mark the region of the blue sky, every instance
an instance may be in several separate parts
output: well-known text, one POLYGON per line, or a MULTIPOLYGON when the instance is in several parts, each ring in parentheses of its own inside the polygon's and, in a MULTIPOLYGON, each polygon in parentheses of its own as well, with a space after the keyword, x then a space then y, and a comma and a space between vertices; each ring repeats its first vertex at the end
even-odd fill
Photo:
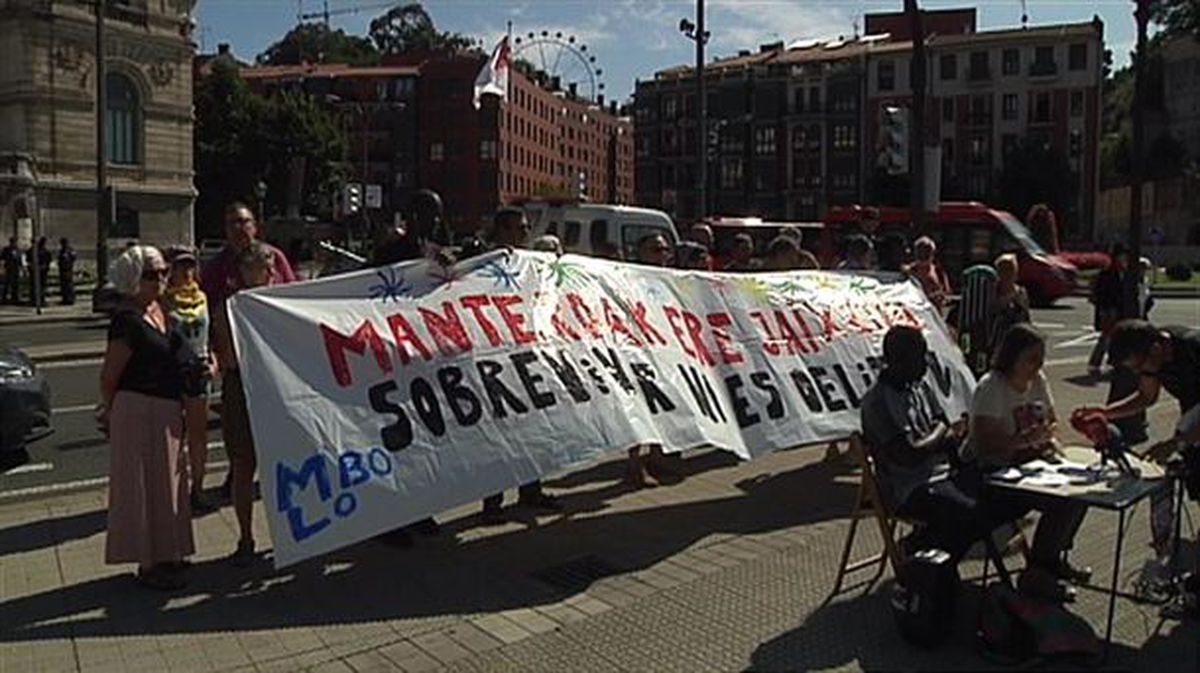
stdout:
MULTIPOLYGON (((424 5, 440 29, 461 32, 484 40, 490 47, 504 32, 507 21, 512 21, 515 34, 544 31, 572 35, 587 46, 603 73, 600 78, 610 98, 624 99, 632 93, 635 78, 649 78, 657 69, 694 60, 694 45, 677 31, 679 20, 694 14, 694 0, 428 0, 424 5)), ((712 36, 708 55, 727 54, 768 42, 853 34, 855 22, 867 11, 899 11, 902 0, 824 0, 820 2, 792 0, 707 0, 707 19, 712 36)), ((197 37, 206 51, 214 51, 218 43, 229 42, 237 55, 248 61, 296 24, 298 7, 309 13, 321 10, 323 0, 199 0, 197 10, 197 37)), ((1031 24, 1087 21, 1096 13, 1105 21, 1106 42, 1119 66, 1126 63, 1134 40, 1133 2, 1126 0, 1027 0, 1031 24)), ((1020 26, 1021 0, 992 0, 976 4, 980 30, 1020 26)), ((373 5, 377 8, 331 17, 331 26, 363 35, 371 18, 384 12, 380 0, 328 0, 331 10, 373 5)), ((925 0, 920 4, 925 8, 972 6, 968 2, 925 0)), ((555 51, 545 57, 552 62, 555 51)))

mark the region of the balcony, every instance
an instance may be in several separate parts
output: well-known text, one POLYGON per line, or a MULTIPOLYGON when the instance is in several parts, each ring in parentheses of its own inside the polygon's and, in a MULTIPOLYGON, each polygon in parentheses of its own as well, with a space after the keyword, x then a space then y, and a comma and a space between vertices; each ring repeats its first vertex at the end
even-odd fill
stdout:
POLYGON ((1052 77, 1057 75, 1057 64, 1053 61, 1045 61, 1039 62, 1035 61, 1030 66, 1029 73, 1031 77, 1052 77))

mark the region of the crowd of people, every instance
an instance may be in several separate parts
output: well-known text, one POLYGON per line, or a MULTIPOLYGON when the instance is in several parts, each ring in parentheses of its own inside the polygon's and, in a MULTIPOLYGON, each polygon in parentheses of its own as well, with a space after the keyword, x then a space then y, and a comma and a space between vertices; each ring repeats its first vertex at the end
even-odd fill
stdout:
POLYGON ((58 285, 62 305, 72 305, 75 301, 75 267, 78 255, 66 237, 60 239, 58 251, 53 252, 49 249, 47 237, 40 237, 34 244, 22 252, 17 237, 11 237, 7 245, 0 249, 0 304, 21 304, 23 294, 31 305, 47 306, 51 266, 57 267, 58 285))
MULTIPOLYGON (((227 299, 242 289, 295 281, 296 276, 285 253, 259 239, 254 211, 244 203, 232 203, 225 211, 226 246, 201 269, 193 249, 131 246, 113 263, 111 279, 125 300, 113 316, 101 377, 100 421, 112 440, 107 562, 138 564, 137 580, 149 588, 171 590, 183 586, 187 558, 195 552, 191 516, 215 509, 204 490, 209 397, 214 379, 221 379, 221 430, 231 467, 227 484, 238 527, 238 541, 228 560, 236 566, 248 566, 258 557, 252 524, 256 460, 244 389, 226 308, 227 299)), ((1028 297, 1018 282, 1017 257, 1005 254, 995 261, 994 328, 997 333, 988 372, 979 380, 968 417, 950 420, 920 383, 925 375, 927 345, 920 331, 897 326, 884 339, 885 370, 862 404, 862 426, 866 440, 877 452, 886 497, 892 509, 930 523, 909 545, 935 545, 958 557, 984 532, 1027 513, 1030 503, 983 495, 981 471, 1058 453, 1058 415, 1044 374, 1045 340, 1029 323, 1028 297)), ((1164 388, 1179 399, 1185 413, 1175 440, 1155 446, 1151 455, 1164 458, 1200 441, 1200 332, 1125 320, 1105 333, 1108 357, 1141 379, 1134 393, 1086 412, 1117 420, 1144 411, 1164 388)), ((438 195, 425 191, 416 194, 402 226, 382 231, 373 245, 372 266, 429 257, 445 265, 492 250, 523 247, 561 253, 562 244, 553 236, 532 237, 524 211, 507 207, 496 214, 489 232, 462 245, 451 246, 438 195)), ((770 271, 819 268, 818 260, 803 247, 801 231, 785 229, 768 243, 760 256, 751 237, 736 235, 726 251, 715 250, 712 229, 699 223, 676 245, 659 233, 638 240, 632 263, 697 270, 770 271)), ((949 304, 950 286, 932 239, 920 238, 911 246, 868 229, 848 237, 840 268, 858 270, 888 269, 908 273, 940 310, 949 304)), ((1069 582, 1085 581, 1090 571, 1072 566, 1065 556, 1085 514, 1081 507, 1039 505, 1042 515, 1021 589, 1053 601, 1070 599, 1069 582)), ((637 488, 680 480, 669 467, 661 446, 651 444, 628 449, 627 480, 637 488)), ((544 511, 561 511, 562 503, 535 481, 518 488, 517 505, 544 511)), ((431 517, 380 536, 382 542, 400 547, 413 544, 413 533, 436 536, 440 527, 431 517)), ((487 523, 506 519, 502 492, 484 498, 481 513, 487 523)))

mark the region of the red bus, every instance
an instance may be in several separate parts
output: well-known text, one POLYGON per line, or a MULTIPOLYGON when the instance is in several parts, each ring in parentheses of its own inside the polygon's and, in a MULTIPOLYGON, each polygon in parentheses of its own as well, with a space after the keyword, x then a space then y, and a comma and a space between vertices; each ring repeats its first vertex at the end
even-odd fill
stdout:
MULTIPOLYGON (((927 235, 937 243, 939 259, 956 288, 963 269, 975 264, 992 263, 1001 253, 1016 253, 1020 267, 1019 282, 1024 285, 1035 305, 1046 306, 1077 289, 1077 268, 1069 262, 1044 250, 1033 238, 1023 223, 1006 211, 994 209, 980 202, 942 202, 937 212, 928 214, 925 225, 919 232, 914 228, 907 208, 879 207, 880 223, 877 235, 898 232, 910 243, 919 236, 927 235)), ((859 206, 834 206, 826 214, 819 257, 824 268, 832 268, 837 262, 844 239, 850 231, 859 231, 866 208, 859 206)))

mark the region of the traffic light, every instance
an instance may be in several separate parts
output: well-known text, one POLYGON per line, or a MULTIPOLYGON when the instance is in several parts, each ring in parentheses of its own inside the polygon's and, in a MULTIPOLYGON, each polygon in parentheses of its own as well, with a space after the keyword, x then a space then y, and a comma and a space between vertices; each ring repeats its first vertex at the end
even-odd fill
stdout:
POLYGON ((586 200, 588 195, 587 182, 587 173, 581 170, 578 174, 578 195, 580 200, 586 200))
POLYGON ((362 208, 363 198, 362 189, 360 183, 349 183, 344 186, 343 200, 344 210, 344 214, 354 214, 359 212, 362 208))
POLYGON ((898 175, 908 173, 909 169, 908 149, 909 131, 909 112, 907 108, 888 105, 881 108, 880 129, 880 149, 879 164, 891 175, 898 175))

